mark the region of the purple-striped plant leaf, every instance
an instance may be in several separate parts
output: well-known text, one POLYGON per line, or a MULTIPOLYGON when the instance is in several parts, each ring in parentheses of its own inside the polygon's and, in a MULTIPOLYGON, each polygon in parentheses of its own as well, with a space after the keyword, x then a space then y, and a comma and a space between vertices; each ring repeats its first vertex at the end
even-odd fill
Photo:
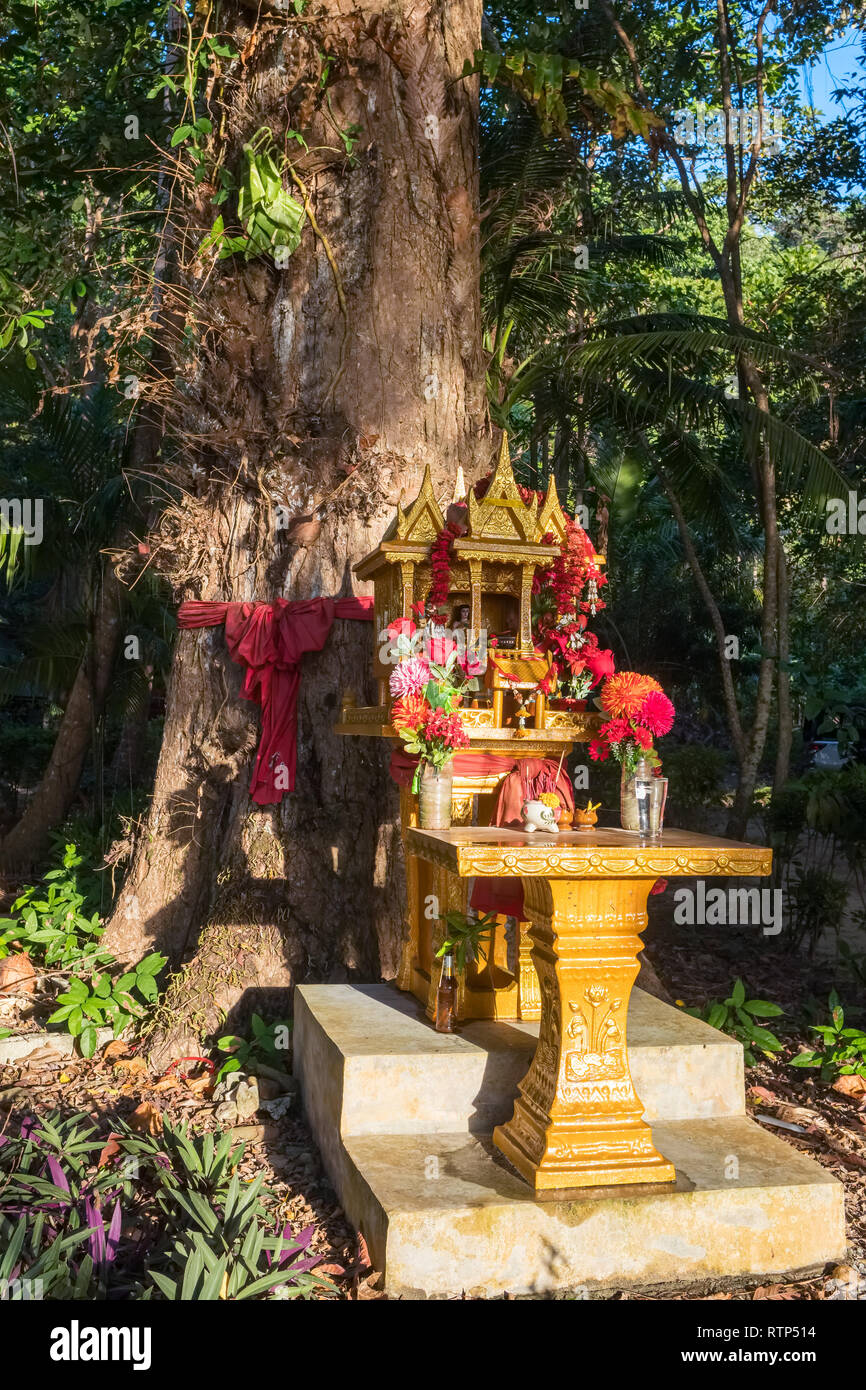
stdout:
POLYGON ((84 1201, 84 1212, 86 1225, 92 1233, 88 1241, 88 1250, 95 1266, 100 1267, 105 1263, 105 1227, 101 1214, 88 1196, 84 1201))
POLYGON ((69 1183, 64 1170, 56 1158, 52 1156, 48 1158, 47 1164, 53 1185, 71 1195, 69 1183))

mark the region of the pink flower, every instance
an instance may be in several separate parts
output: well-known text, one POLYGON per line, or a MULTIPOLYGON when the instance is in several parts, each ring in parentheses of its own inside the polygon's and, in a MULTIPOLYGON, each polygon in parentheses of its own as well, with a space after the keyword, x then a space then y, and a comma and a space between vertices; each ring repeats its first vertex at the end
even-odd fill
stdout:
POLYGON ((390 675, 389 686, 392 695, 399 698, 421 693, 425 688, 430 678, 430 669, 427 661, 419 657, 410 657, 399 664, 390 675))
POLYGON ((674 721, 675 711, 672 702, 660 691, 651 691, 646 696, 636 717, 650 732, 654 737, 660 737, 669 732, 674 721))

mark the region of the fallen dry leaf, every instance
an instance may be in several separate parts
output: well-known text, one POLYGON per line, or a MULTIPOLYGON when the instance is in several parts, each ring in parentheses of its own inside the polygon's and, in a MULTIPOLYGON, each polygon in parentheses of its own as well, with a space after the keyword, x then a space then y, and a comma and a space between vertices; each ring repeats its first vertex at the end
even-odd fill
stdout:
POLYGON ((97 1168, 101 1168, 121 1152, 116 1136, 112 1133, 99 1155, 97 1164, 97 1168))
POLYGON ((805 1126, 808 1131, 816 1126, 821 1127, 826 1123, 815 1111, 806 1108, 784 1103, 779 1103, 776 1108, 776 1117, 787 1122, 805 1126))
POLYGON ((106 1059, 128 1057, 132 1055, 130 1045, 122 1039, 115 1039, 108 1042, 102 1050, 102 1056, 106 1059))
POLYGON ((832 1089, 842 1094, 855 1099, 866 1097, 866 1078, 857 1074, 840 1076, 833 1084, 832 1089))
POLYGON ((214 1087, 213 1078, 211 1074, 207 1073, 202 1076, 197 1078, 186 1077, 186 1084, 189 1090, 196 1096, 208 1096, 212 1094, 214 1087))
POLYGON ((759 1085, 753 1085, 748 1088, 747 1094, 757 1100, 774 1105, 778 1103, 778 1098, 775 1094, 764 1087, 759 1085))
POLYGON ((33 1067, 59 1065, 64 1058, 64 1054, 48 1045, 43 1045, 33 1050, 20 1059, 19 1065, 27 1064, 33 1067))
POLYGON ((162 1129, 162 1112, 150 1102, 145 1101, 138 1105, 129 1117, 128 1122, 131 1128, 138 1132, 145 1132, 155 1135, 160 1133, 162 1129))
POLYGON ((148 1070, 146 1061, 141 1057, 132 1057, 130 1058, 120 1058, 114 1064, 115 1070, 123 1070, 129 1077, 136 1076, 146 1075, 148 1070))
POLYGON ((232 1127, 230 1132, 234 1140, 243 1141, 252 1144, 262 1143, 266 1136, 266 1127, 263 1125, 243 1125, 232 1127))
POLYGON ((32 993, 36 986, 36 974, 27 952, 12 953, 0 961, 0 995, 19 993, 32 993))
POLYGON ((178 1088, 179 1083, 176 1077, 172 1075, 165 1075, 155 1082, 150 1089, 154 1092, 162 1092, 170 1090, 174 1090, 178 1088))

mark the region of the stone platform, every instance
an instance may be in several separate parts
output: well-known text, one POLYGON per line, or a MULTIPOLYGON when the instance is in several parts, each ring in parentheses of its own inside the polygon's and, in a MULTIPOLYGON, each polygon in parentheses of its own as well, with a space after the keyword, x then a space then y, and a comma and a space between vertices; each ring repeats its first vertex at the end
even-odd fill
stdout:
POLYGON ((825 1170, 745 1116, 742 1049, 734 1040, 637 989, 633 992, 628 1017, 629 1056, 633 1077, 657 1146, 678 1170, 676 1183, 586 1189, 566 1200, 538 1199, 491 1143, 492 1127, 510 1117, 516 1088, 534 1053, 538 1024, 473 1021, 457 1035, 437 1035, 414 999, 388 986, 309 985, 295 991, 294 1065, 315 1139, 347 1215, 360 1228, 392 1295, 412 1298, 540 1293, 566 1288, 587 1291, 666 1284, 723 1284, 726 1279, 799 1272, 845 1256, 843 1189, 825 1170))

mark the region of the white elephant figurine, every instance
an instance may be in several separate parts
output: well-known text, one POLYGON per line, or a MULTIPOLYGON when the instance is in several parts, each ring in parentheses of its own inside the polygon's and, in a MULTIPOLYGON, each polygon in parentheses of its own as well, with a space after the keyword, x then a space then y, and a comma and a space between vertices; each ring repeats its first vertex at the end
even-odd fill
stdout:
POLYGON ((553 808, 538 800, 529 800, 523 804, 522 812, 524 823, 524 830, 528 833, 533 833, 538 830, 558 834, 559 830, 555 817, 553 808))

